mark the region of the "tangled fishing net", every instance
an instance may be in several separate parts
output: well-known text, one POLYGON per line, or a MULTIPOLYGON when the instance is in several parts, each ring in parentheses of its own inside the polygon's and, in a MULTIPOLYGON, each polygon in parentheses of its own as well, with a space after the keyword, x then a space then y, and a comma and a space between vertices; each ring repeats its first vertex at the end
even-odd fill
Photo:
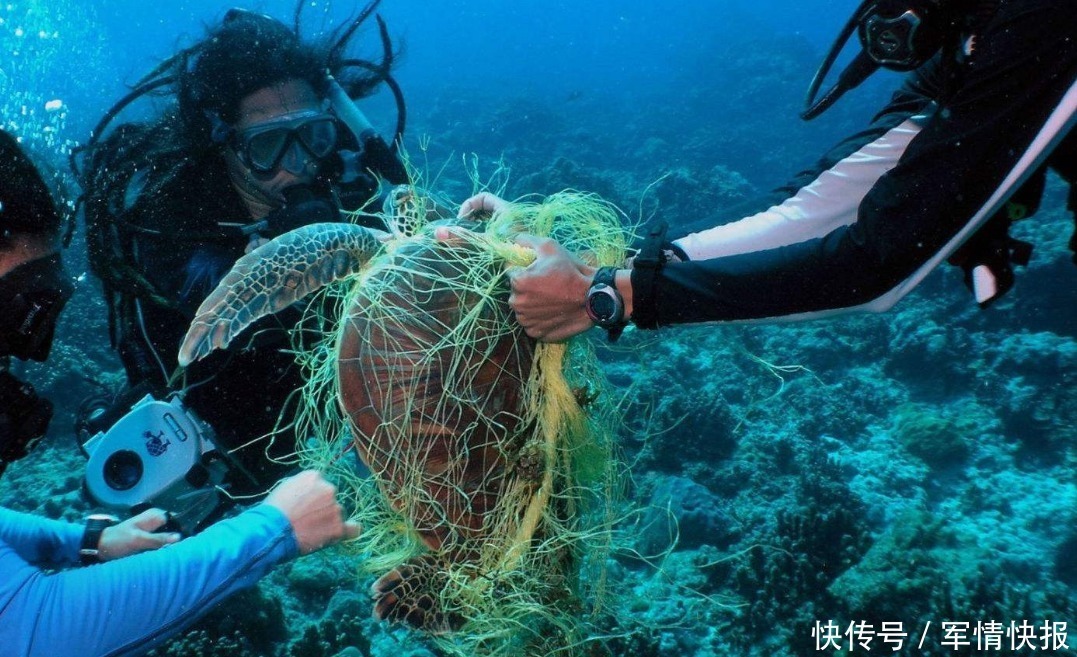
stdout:
POLYGON ((589 641, 587 620, 602 605, 603 564, 608 553, 620 474, 613 451, 608 395, 600 395, 602 378, 586 339, 560 344, 537 344, 524 334, 509 309, 506 267, 527 266, 535 253, 512 243, 519 232, 551 237, 593 266, 620 264, 628 238, 615 209, 595 196, 566 192, 537 203, 517 203, 447 242, 437 240, 422 198, 417 196, 387 247, 357 272, 327 287, 316 325, 331 327, 324 341, 298 354, 309 375, 297 431, 310 439, 299 455, 305 465, 329 472, 357 509, 365 568, 382 576, 375 585, 376 613, 424 629, 448 652, 470 655, 568 654, 583 652, 589 641))

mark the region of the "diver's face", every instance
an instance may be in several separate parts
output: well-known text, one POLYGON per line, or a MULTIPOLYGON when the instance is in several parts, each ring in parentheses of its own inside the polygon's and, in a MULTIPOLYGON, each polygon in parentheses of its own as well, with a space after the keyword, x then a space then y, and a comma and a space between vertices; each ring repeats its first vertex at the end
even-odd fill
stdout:
POLYGON ((311 184, 317 172, 318 160, 296 139, 291 139, 279 162, 268 171, 259 171, 245 164, 241 153, 243 136, 277 125, 289 125, 306 117, 323 116, 322 102, 309 83, 301 80, 290 80, 256 91, 241 101, 237 120, 234 127, 237 137, 225 152, 230 178, 257 219, 284 203, 283 190, 297 184, 311 184))

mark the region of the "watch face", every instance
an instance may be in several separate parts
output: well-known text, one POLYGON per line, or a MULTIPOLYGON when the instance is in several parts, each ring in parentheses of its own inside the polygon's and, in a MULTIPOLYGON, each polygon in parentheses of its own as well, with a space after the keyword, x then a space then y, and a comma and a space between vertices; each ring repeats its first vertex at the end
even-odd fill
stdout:
POLYGON ((616 302, 612 295, 603 290, 597 290, 589 296, 588 305, 592 319, 597 322, 607 322, 611 320, 615 317, 617 306, 616 302))

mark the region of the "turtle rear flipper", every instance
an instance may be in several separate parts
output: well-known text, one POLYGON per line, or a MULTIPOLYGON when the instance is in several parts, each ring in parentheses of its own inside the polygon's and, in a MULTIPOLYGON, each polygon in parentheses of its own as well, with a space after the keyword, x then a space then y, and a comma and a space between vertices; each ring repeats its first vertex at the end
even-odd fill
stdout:
POLYGON ((462 615, 457 612, 445 610, 442 597, 448 582, 448 575, 445 563, 435 555, 424 555, 404 563, 378 579, 371 588, 374 599, 374 615, 377 619, 404 623, 432 634, 446 634, 460 629, 464 622, 462 615))

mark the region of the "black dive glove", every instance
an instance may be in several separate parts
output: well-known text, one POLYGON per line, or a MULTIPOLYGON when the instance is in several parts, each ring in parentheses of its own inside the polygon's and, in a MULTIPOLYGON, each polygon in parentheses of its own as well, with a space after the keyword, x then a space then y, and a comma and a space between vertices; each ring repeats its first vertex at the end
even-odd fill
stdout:
POLYGON ((326 194, 318 194, 310 185, 294 185, 284 190, 285 205, 273 211, 258 223, 258 232, 271 237, 275 237, 305 225, 316 223, 340 221, 339 209, 333 199, 326 194))
POLYGON ((1027 266, 1032 252, 1032 244, 1012 238, 1005 234, 996 236, 976 234, 963 248, 965 257, 958 260, 951 256, 950 262, 963 268, 965 286, 973 293, 980 308, 984 310, 1009 291, 1015 283, 1014 266, 1027 266))

